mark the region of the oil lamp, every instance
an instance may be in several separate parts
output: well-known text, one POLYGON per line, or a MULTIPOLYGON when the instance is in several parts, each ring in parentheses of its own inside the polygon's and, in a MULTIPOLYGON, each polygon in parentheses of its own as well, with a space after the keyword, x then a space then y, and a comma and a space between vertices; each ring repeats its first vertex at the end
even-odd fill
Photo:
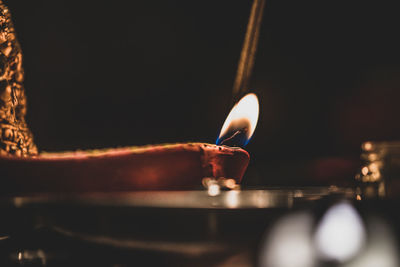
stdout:
MULTIPOLYGON (((248 94, 235 105, 224 124, 216 145, 204 143, 187 143, 152 145, 137 147, 54 153, 38 153, 31 134, 25 122, 26 102, 24 93, 21 49, 16 39, 8 8, 0 2, 0 22, 2 26, 0 33, 0 62, 3 66, 0 87, 0 115, 2 119, 0 123, 1 134, 0 143, 0 167, 4 185, 0 189, 1 194, 17 194, 47 192, 95 192, 124 191, 154 189, 182 189, 201 187, 203 177, 220 178, 227 178, 230 184, 240 182, 249 162, 249 154, 241 148, 248 143, 255 129, 258 117, 258 101, 255 94, 248 94)), ((234 95, 245 92, 252 68, 258 36, 258 28, 262 13, 263 0, 255 0, 242 52, 234 87, 234 95)))

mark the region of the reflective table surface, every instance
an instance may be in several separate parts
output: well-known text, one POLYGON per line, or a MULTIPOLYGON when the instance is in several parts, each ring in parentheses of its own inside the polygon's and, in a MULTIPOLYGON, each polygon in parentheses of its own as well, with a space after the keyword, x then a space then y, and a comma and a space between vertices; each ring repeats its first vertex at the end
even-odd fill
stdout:
POLYGON ((252 266, 254 262, 253 256, 259 248, 261 238, 270 225, 286 213, 305 208, 317 209, 317 203, 339 199, 355 200, 354 191, 350 188, 332 187, 278 188, 219 191, 202 190, 186 191, 149 191, 118 193, 97 193, 73 195, 47 194, 2 198, 1 205, 3 219, 0 223, 0 246, 4 248, 2 257, 7 263, 34 264, 33 266, 65 266, 70 265, 81 266, 113 266, 119 262, 129 266, 135 266, 139 263, 146 262, 146 266, 218 266, 232 257, 246 253, 244 266, 252 266))
POLYGON ((33 196, 26 196, 5 198, 2 202, 17 208, 24 208, 33 207, 40 208, 53 207, 58 205, 63 207, 67 206, 86 207, 116 207, 139 208, 167 208, 178 209, 182 208, 189 209, 257 209, 280 208, 291 208, 296 201, 311 201, 325 197, 334 195, 352 198, 355 194, 352 188, 339 188, 335 186, 329 187, 282 188, 257 189, 249 190, 233 190, 219 191, 215 193, 205 190, 181 191, 149 191, 106 193, 68 194, 44 194, 33 196))

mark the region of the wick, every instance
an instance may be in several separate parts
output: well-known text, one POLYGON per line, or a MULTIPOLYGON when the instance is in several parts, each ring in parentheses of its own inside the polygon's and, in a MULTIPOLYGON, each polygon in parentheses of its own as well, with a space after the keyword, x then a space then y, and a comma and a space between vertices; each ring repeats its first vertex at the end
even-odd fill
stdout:
POLYGON ((245 130, 237 130, 233 135, 228 138, 224 139, 219 145, 225 145, 231 141, 236 137, 241 134, 248 131, 246 130, 248 129, 243 129, 245 130))
POLYGON ((251 75, 255 59, 255 55, 256 53, 259 36, 259 32, 263 14, 265 4, 265 0, 254 0, 251 11, 244 41, 239 62, 236 77, 234 82, 233 91, 233 96, 236 97, 244 93, 248 89, 248 85, 251 75))

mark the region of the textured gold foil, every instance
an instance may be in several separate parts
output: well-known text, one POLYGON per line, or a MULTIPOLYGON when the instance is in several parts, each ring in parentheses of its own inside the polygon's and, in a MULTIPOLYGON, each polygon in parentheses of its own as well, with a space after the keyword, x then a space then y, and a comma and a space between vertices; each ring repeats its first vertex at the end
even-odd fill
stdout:
POLYGON ((24 75, 24 71, 22 67, 22 54, 20 46, 16 38, 14 27, 11 20, 11 16, 9 10, 0 0, 0 155, 6 155, 27 156, 37 154, 37 149, 33 141, 33 136, 27 125, 25 120, 26 110, 26 99, 25 90, 23 85, 24 75))

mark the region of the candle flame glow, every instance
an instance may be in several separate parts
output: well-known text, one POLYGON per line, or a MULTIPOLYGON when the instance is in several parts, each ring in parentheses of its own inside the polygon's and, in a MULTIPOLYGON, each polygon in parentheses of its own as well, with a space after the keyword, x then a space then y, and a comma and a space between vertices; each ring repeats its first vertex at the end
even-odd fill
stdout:
MULTIPOLYGON (((253 93, 251 93, 246 95, 237 103, 234 106, 227 117, 223 125, 216 143, 219 145, 226 143, 231 139, 235 139, 234 143, 233 141, 234 146, 245 146, 250 140, 255 130, 257 123, 259 115, 259 104, 257 96, 253 93)), ((231 141, 229 144, 231 145, 231 141)))

